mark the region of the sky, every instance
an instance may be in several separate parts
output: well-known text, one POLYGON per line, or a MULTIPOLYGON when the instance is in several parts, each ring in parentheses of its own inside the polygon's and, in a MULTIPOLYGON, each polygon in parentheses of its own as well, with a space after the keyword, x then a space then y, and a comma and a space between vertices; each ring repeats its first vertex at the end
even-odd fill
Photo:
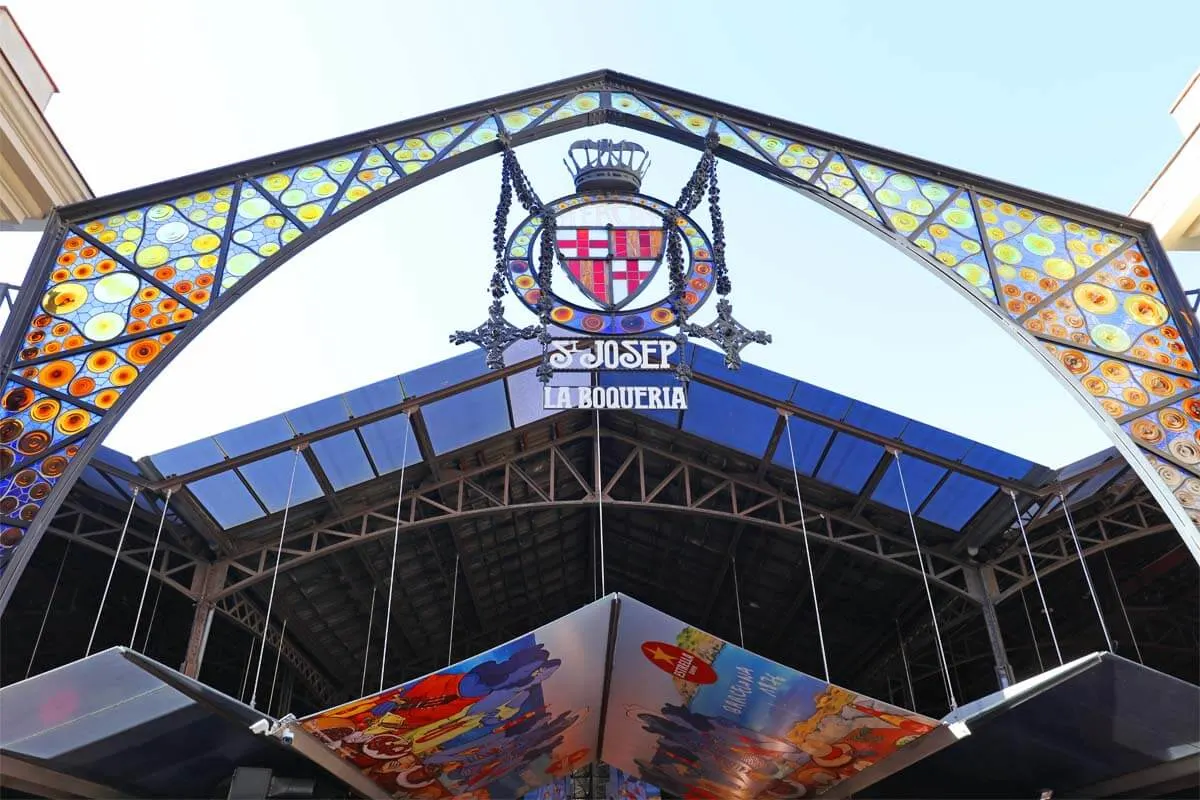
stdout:
MULTIPOLYGON (((1181 142, 1168 108, 1199 66, 1200 2, 1114 2, 761 2, 747 6, 708 2, 458 2, 451 7, 380 0, 107 0, 9 0, 8 5, 60 89, 46 116, 98 196, 444 109, 603 67, 1104 209, 1127 213, 1181 142)), ((726 163, 721 174, 735 312, 747 325, 773 333, 774 344, 745 352, 746 360, 1055 467, 1083 458, 1110 444, 1076 398, 1000 328, 918 263, 807 198, 726 163)), ((181 353, 120 421, 106 443, 137 458, 458 354, 447 335, 476 325, 486 316, 492 222, 499 186, 499 160, 492 157, 392 199, 313 245, 241 298, 181 353)), ((610 135, 640 142, 653 154, 646 193, 674 200, 699 154, 641 133, 612 129, 610 135)), ((575 133, 519 148, 518 156, 542 197, 569 194, 572 187, 561 161, 575 133)), ((9 232, 0 237, 0 281, 21 282, 39 237, 9 232)), ((1200 286, 1200 259, 1174 258, 1184 286, 1200 286)), ((510 300, 510 318, 525 320, 510 300)))

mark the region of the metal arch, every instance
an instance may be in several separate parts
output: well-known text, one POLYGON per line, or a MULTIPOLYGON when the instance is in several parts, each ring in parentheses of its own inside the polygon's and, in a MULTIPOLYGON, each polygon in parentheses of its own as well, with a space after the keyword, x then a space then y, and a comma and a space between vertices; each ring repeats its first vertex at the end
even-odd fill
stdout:
MULTIPOLYGON (((880 209, 853 160, 860 159, 920 180, 937 181, 953 191, 951 198, 970 197, 979 242, 985 242, 977 194, 1018 202, 1034 210, 1114 231, 1143 250, 1190 358, 1190 368, 1165 371, 1199 381, 1200 335, 1183 293, 1151 228, 1146 224, 766 116, 605 70, 467 106, 65 208, 53 215, 0 342, 7 385, 19 382, 14 372, 48 360, 50 356, 20 356, 21 345, 67 239, 73 235, 112 258, 121 271, 131 273, 196 316, 158 329, 83 348, 138 341, 170 331, 176 338, 165 354, 151 361, 93 427, 71 439, 78 450, 44 501, 26 501, 34 516, 0 583, 0 612, 5 607, 33 547, 100 440, 161 369, 220 312, 277 267, 317 239, 379 203, 450 170, 498 152, 501 138, 518 145, 588 125, 612 122, 699 149, 713 125, 723 134, 721 156, 765 177, 786 184, 851 219, 926 264, 1038 355, 1076 394, 1150 488, 1195 556, 1200 561, 1200 534, 1182 500, 1159 475, 1164 466, 1200 476, 1200 472, 1158 450, 1150 457, 1090 398, 1045 348, 1061 343, 1031 334, 915 243, 930 219, 910 234, 897 230, 880 209), (136 212, 192 194, 209 198, 212 191, 226 192, 229 199, 216 253, 214 299, 205 307, 144 265, 107 247, 103 217, 123 228, 113 215, 136 212), (264 259, 225 292, 222 282, 233 245, 235 221, 243 191, 265 206, 259 221, 273 215, 292 227, 298 236, 264 259), (272 194, 270 176, 277 175, 287 185, 301 168, 315 169, 339 156, 354 167, 314 218, 287 206, 280 191, 272 194), (771 152, 781 141, 824 154, 807 174, 771 152), (358 168, 374 158, 397 179, 369 186, 358 168), (830 181, 840 164, 842 180, 854 187, 838 192, 830 181)), ((1097 264, 1065 284, 1064 292, 1101 267, 1097 264)), ((994 280, 996 267, 990 247, 982 248, 994 280)), ((68 444, 61 436, 38 459, 68 444)), ((169 255, 168 266, 179 263, 183 251, 169 255)), ((4 519, 5 524, 19 529, 28 523, 4 519)))
MULTIPOLYGON (((568 506, 594 506, 597 499, 589 465, 578 466, 562 447, 594 435, 594 429, 581 431, 509 457, 406 492, 402 503, 401 534, 464 520, 568 506), (550 480, 546 484, 531 476, 521 464, 535 458, 546 460, 550 480)), ((801 520, 794 493, 738 477, 649 446, 623 435, 602 430, 602 436, 627 448, 621 468, 604 478, 603 501, 606 507, 672 511, 801 535, 801 520), (647 457, 666 468, 665 477, 651 476, 645 468, 647 457)), ((288 570, 337 551, 391 535, 395 530, 395 500, 388 500, 339 519, 335 518, 285 537, 279 569, 288 570)), ((923 569, 910 540, 808 502, 805 506, 809 534, 834 547, 877 559, 917 577, 923 569)), ((230 578, 217 597, 227 596, 268 578, 275 562, 275 544, 259 542, 224 561, 230 578)), ((951 593, 973 600, 958 560, 927 549, 925 570, 932 581, 951 593)))

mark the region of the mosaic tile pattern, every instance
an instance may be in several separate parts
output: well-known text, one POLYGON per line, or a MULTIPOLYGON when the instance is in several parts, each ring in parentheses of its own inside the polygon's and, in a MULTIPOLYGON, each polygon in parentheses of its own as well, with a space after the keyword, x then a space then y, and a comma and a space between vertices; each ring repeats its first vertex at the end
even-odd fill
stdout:
POLYGON ((680 107, 625 87, 571 92, 381 142, 375 141, 306 163, 280 163, 267 172, 89 219, 74 220, 55 248, 53 262, 34 266, 43 279, 43 297, 31 316, 12 371, 0 388, 5 415, 0 424, 0 506, 9 522, 0 526, 0 558, 3 562, 97 422, 117 412, 122 395, 196 317, 222 305, 222 293, 282 262, 302 237, 320 234, 332 219, 377 192, 403 190, 405 180, 429 166, 508 137, 606 109, 611 122, 631 118, 694 134, 698 143, 714 128, 722 145, 749 157, 763 169, 809 185, 868 225, 908 240, 914 254, 943 266, 986 303, 995 305, 1055 354, 1062 372, 1117 420, 1157 466, 1183 475, 1172 489, 1192 514, 1200 495, 1200 410, 1190 393, 1200 380, 1176 311, 1160 289, 1157 272, 1138 242, 1122 234, 947 182, 813 142, 719 118, 710 110, 680 107))

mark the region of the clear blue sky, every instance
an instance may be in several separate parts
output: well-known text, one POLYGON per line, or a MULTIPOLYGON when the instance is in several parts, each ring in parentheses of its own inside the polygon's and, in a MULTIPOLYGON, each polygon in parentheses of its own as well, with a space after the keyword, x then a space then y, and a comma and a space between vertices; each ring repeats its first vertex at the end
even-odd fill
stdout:
MULTIPOLYGON (((1200 63, 1200 2, 821 3, 559 2, 422 4, 369 0, 232 0, 86 3, 63 0, 12 0, 9 5, 60 87, 48 116, 97 193, 102 194, 437 110, 605 66, 784 118, 1112 210, 1126 212, 1180 143, 1167 108, 1200 63)), ((1004 334, 914 262, 805 199, 727 166, 724 182, 736 309, 747 322, 774 332, 777 343, 748 357, 767 366, 1056 466, 1107 445, 1072 398, 1004 334)), ((259 286, 178 358, 117 428, 109 443, 137 457, 451 355, 446 334, 482 319, 499 164, 492 160, 463 169, 392 202, 322 241, 259 286)), ((695 161, 696 153, 628 132, 654 152, 649 192, 673 197, 695 161)), ((518 153, 544 195, 571 188, 559 161, 570 139, 555 138, 518 153)), ((0 243, 0 279, 19 279, 37 242, 33 236, 8 235, 0 243)), ((1200 285, 1200 270, 1181 257, 1177 262, 1186 284, 1200 285)))

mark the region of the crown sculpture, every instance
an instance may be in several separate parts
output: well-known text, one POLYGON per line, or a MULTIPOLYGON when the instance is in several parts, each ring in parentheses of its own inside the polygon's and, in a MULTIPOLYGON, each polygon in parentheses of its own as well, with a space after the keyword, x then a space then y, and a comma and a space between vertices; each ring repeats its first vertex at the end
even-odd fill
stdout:
POLYGON ((571 161, 563 160, 573 178, 577 192, 602 191, 625 191, 636 193, 640 191, 642 179, 649 167, 649 155, 643 146, 632 142, 614 142, 608 139, 599 140, 580 140, 573 143, 567 151, 571 161), (576 156, 583 156, 582 165, 576 156))

